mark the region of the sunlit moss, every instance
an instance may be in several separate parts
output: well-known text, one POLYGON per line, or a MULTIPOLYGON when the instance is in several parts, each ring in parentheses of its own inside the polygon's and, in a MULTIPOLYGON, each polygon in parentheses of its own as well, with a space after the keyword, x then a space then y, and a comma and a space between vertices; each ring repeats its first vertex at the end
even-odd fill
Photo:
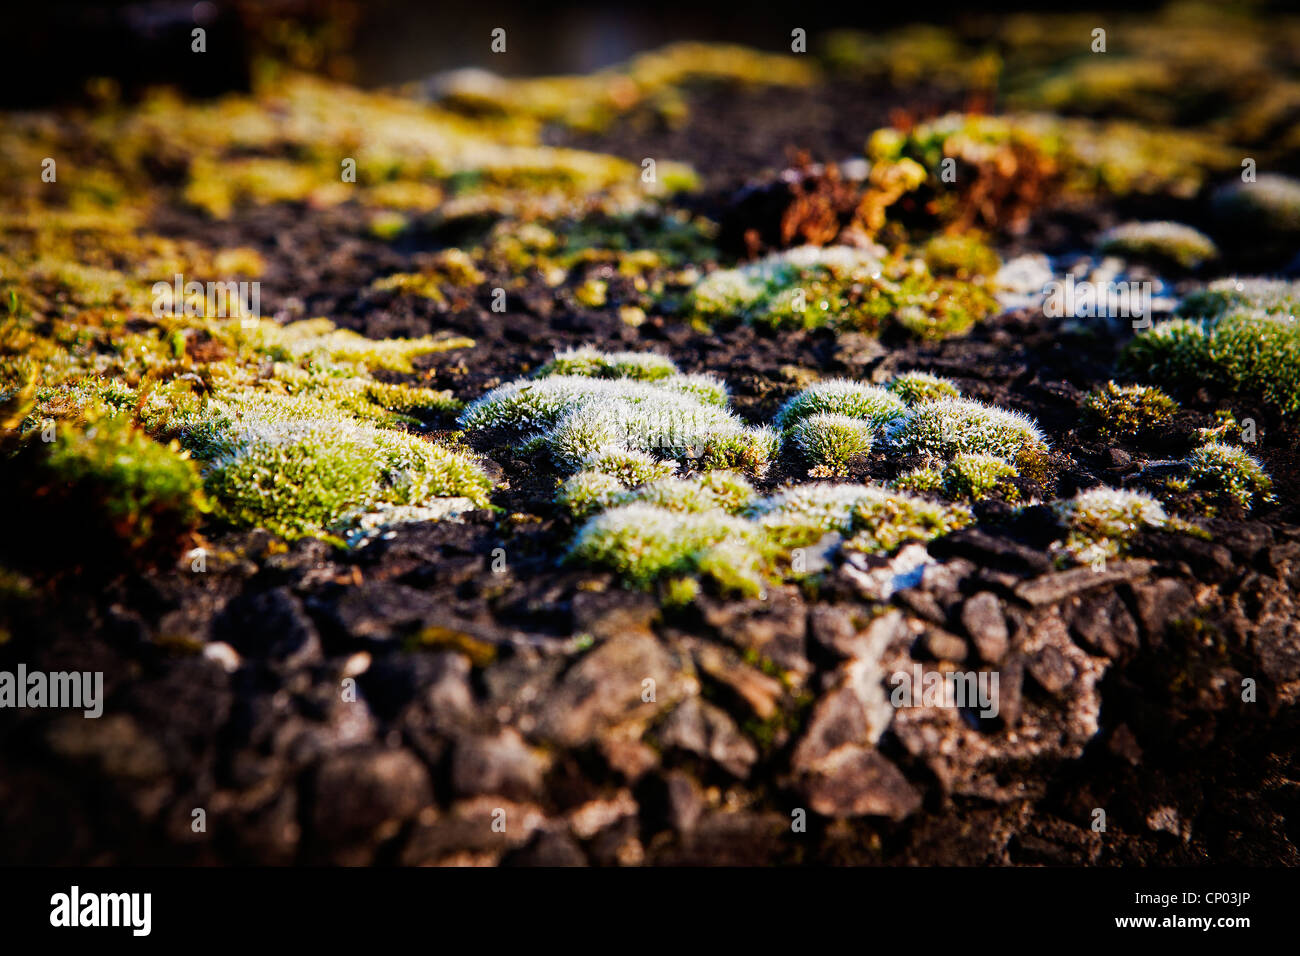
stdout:
POLYGON ((895 376, 885 387, 909 405, 913 405, 948 398, 961 398, 960 392, 955 383, 948 379, 921 371, 909 371, 895 376))
POLYGON ((1133 222, 1120 225, 1106 231, 1097 242, 1101 252, 1137 259, 1152 261, 1158 264, 1169 264, 1186 269, 1192 269, 1218 256, 1218 249, 1210 238, 1194 228, 1179 223, 1160 221, 1156 222, 1133 222))
POLYGON ((785 440, 798 458, 808 464, 824 468, 831 474, 842 474, 852 460, 870 453, 873 438, 871 426, 860 419, 838 414, 818 413, 801 419, 786 432, 785 440))
POLYGON ((1272 500, 1271 492, 1272 482, 1259 461, 1241 448, 1212 441, 1196 448, 1187 459, 1191 469, 1189 479, 1189 487, 1228 494, 1248 511, 1255 504, 1272 500))
POLYGON ((1022 414, 972 401, 956 399, 944 399, 912 407, 909 415, 890 428, 887 441, 898 452, 923 455, 946 460, 961 454, 975 453, 995 456, 1016 465, 1022 472, 1032 476, 1041 475, 1047 449, 1045 440, 1035 421, 1022 414))
POLYGON ((883 429, 905 416, 907 408, 902 399, 893 392, 882 387, 845 379, 829 379, 811 385, 788 400, 779 410, 774 420, 775 428, 788 430, 800 421, 813 415, 822 413, 848 416, 868 423, 875 429, 883 429))
POLYGON ((1157 387, 1140 385, 1120 385, 1111 381, 1088 394, 1084 400, 1085 419, 1104 437, 1140 438, 1168 426, 1178 409, 1178 404, 1157 387))
POLYGON ((1090 564, 1123 556, 1132 538, 1144 528, 1161 528, 1169 520, 1160 502, 1144 493, 1100 487, 1079 493, 1073 498, 1054 503, 1054 509, 1067 530, 1067 536, 1060 549, 1066 555, 1081 563, 1090 564))

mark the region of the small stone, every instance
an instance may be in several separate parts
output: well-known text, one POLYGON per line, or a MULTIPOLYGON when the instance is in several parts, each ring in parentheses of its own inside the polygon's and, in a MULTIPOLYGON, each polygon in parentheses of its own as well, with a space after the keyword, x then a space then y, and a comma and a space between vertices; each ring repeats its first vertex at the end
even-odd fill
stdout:
POLYGON ((898 822, 913 813, 921 806, 921 795, 907 780, 897 767, 874 749, 850 745, 840 748, 829 755, 802 781, 802 789, 812 810, 824 816, 839 818, 863 816, 884 816, 898 822))
POLYGON ((973 596, 964 603, 961 612, 962 624, 972 639, 979 657, 988 663, 997 664, 1003 660, 1009 646, 1009 631, 997 597, 990 592, 984 591, 973 596))
POLYGON ((958 662, 964 661, 968 653, 967 644, 962 638, 936 627, 928 627, 923 638, 926 652, 935 660, 958 662))
POLYGON ((744 779, 758 758, 758 751, 754 744, 742 734, 725 711, 696 697, 692 697, 677 707, 664 723, 660 733, 661 744, 681 749, 718 764, 734 776, 744 779))

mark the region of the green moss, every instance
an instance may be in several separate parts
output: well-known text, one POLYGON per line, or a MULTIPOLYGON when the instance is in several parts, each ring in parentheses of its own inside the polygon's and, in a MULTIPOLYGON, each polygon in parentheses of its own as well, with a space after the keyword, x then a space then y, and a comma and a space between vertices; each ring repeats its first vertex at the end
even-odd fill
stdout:
POLYGON ((909 406, 946 398, 961 398, 960 392, 955 383, 948 379, 921 371, 909 371, 895 376, 885 387, 909 406))
POLYGON ((997 302, 983 285, 930 275, 922 260, 883 262, 869 253, 843 246, 825 247, 805 246, 772 255, 752 264, 733 269, 715 271, 697 283, 685 299, 686 316, 704 322, 739 320, 773 328, 815 328, 826 326, 875 332, 891 321, 922 338, 940 338, 961 333, 997 310, 997 302))
POLYGON ((993 277, 1002 265, 996 252, 977 236, 968 234, 937 235, 927 241, 921 249, 922 256, 929 270, 933 275, 951 277, 963 280, 970 280, 976 277, 993 277))
POLYGON ((1019 413, 962 399, 943 399, 913 407, 909 415, 891 428, 887 441, 895 451, 907 454, 919 454, 946 460, 960 454, 976 453, 995 456, 1017 465, 1027 471, 1035 470, 1046 451, 1045 440, 1033 420, 1019 413))
POLYGON ((1109 438, 1121 437, 1137 439, 1167 427, 1178 410, 1178 404, 1157 387, 1140 385, 1121 386, 1111 381, 1086 395, 1083 405, 1086 420, 1101 436, 1109 438))
POLYGON ((985 454, 959 454, 942 471, 942 490, 948 498, 980 501, 1000 490, 1010 501, 1018 496, 1015 487, 1009 480, 1020 476, 1014 465, 998 457, 985 454))
POLYGON ((1204 321, 1176 319, 1161 323, 1133 338, 1120 358, 1123 367, 1172 384, 1185 384, 1212 381, 1223 387, 1243 391, 1263 398, 1289 417, 1300 413, 1300 326, 1292 316, 1251 311, 1235 311, 1204 321))
POLYGON ((460 418, 461 426, 476 440, 486 444, 527 438, 529 453, 546 452, 552 464, 565 472, 591 468, 592 456, 613 452, 632 452, 665 462, 690 463, 701 469, 727 468, 762 474, 776 451, 777 437, 768 429, 748 427, 727 409, 701 401, 674 376, 653 382, 568 375, 551 375, 542 378, 505 384, 470 404, 460 418))
POLYGON ((1300 308, 1300 282, 1276 279, 1244 278, 1231 277, 1212 282, 1204 288, 1190 293, 1183 298, 1178 307, 1180 315, 1195 318, 1216 319, 1227 313, 1245 311, 1287 316, 1296 315, 1300 308))
POLYGON ((852 459, 867 455, 872 447, 872 427, 860 419, 838 414, 818 413, 801 419, 787 431, 784 440, 804 462, 825 469, 828 474, 842 474, 852 459))
POLYGON ((212 460, 206 475, 206 487, 217 501, 217 515, 237 526, 263 527, 290 538, 318 534, 324 529, 342 531, 366 514, 389 506, 428 505, 433 498, 465 498, 471 507, 487 506, 491 483, 475 463, 466 456, 407 433, 384 431, 370 426, 308 419, 280 422, 265 420, 244 424, 224 439, 229 449, 212 460))
POLYGON ((1058 549, 1062 555, 1082 563, 1091 564, 1123 556, 1131 539, 1144 528, 1159 528, 1166 525, 1168 518, 1159 501, 1143 493, 1101 487, 1078 493, 1074 498, 1054 503, 1053 508, 1067 529, 1067 537, 1058 549))
POLYGON ((1195 449, 1187 459, 1191 468, 1189 483, 1191 488, 1229 494, 1248 512, 1254 504, 1271 501, 1272 482, 1258 460, 1240 448, 1212 441, 1195 449))
POLYGON ((1218 249, 1210 238, 1192 227, 1173 222, 1162 221, 1158 222, 1132 222, 1117 226, 1105 232, 1097 242, 1100 252, 1187 269, 1193 269, 1208 261, 1218 257, 1218 249))
POLYGON ((655 381, 668 378, 678 374, 678 368, 669 358, 653 353, 639 353, 629 352, 605 353, 591 347, 583 347, 557 353, 554 359, 545 364, 537 373, 538 377, 564 375, 614 379, 627 378, 642 381, 655 381))
POLYGON ((891 391, 881 387, 845 379, 831 379, 813 384, 785 402, 774 419, 775 427, 785 432, 804 419, 817 414, 829 414, 846 416, 866 422, 875 429, 883 429, 906 416, 907 409, 902 398, 891 391))
POLYGON ((8 542, 32 553, 25 560, 52 550, 63 567, 80 566, 87 559, 112 563, 121 553, 149 561, 175 559, 188 543, 208 508, 198 468, 178 446, 152 441, 132 423, 129 415, 113 414, 102 407, 83 425, 59 424, 50 443, 33 434, 4 465, 0 485, 11 508, 10 532, 16 536, 8 542))
POLYGON ((872 552, 888 552, 909 541, 926 541, 968 523, 971 515, 964 508, 939 504, 906 494, 872 486, 815 484, 793 488, 756 503, 751 512, 771 541, 781 549, 807 547, 817 543, 827 532, 837 532, 849 539, 845 547, 872 552))

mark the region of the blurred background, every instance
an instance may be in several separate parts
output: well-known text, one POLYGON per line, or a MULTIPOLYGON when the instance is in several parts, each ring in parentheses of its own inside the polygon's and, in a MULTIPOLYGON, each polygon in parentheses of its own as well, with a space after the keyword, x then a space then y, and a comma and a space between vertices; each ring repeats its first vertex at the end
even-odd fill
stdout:
MULTIPOLYGON (((248 88, 256 62, 265 57, 368 87, 408 82, 448 68, 483 67, 505 75, 590 72, 679 39, 739 43, 766 50, 788 50, 791 29, 806 28, 810 41, 833 27, 876 32, 916 21, 960 27, 967 35, 992 34, 1005 18, 1032 11, 1063 13, 1071 10, 1133 14, 1163 6, 1149 1, 1038 4, 1000 0, 975 4, 945 0, 922 4, 799 5, 771 0, 700 2, 669 0, 623 5, 574 0, 544 3, 448 3, 394 0, 363 3, 352 0, 214 0, 112 4, 61 1, 14 6, 4 13, 10 47, 0 66, 0 105, 10 108, 66 103, 84 97, 88 79, 110 77, 129 95, 151 85, 168 84, 200 96, 248 88), (206 29, 207 52, 199 70, 190 54, 190 34, 196 25, 206 29), (491 54, 488 35, 496 26, 508 29, 508 57, 491 54)), ((1259 13, 1283 5, 1218 3, 1217 8, 1247 7, 1259 13)))

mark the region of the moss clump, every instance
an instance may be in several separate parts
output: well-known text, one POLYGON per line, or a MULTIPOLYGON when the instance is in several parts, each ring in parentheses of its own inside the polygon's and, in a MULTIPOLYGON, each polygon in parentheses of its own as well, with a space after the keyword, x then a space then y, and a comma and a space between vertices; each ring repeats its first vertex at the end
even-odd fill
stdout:
POLYGON ((909 371, 895 376, 885 387, 909 406, 946 398, 961 398, 960 392, 955 383, 948 379, 921 371, 909 371))
POLYGON ((1000 491, 1010 500, 1014 500, 1018 495, 1010 480, 1019 477, 1019 472, 1015 466, 1005 460, 992 455, 974 453, 957 455, 945 467, 942 474, 942 488, 945 495, 951 498, 980 501, 1000 491))
POLYGON ((1292 237, 1300 234, 1300 180, 1278 174, 1262 173, 1253 183, 1233 182, 1217 190, 1212 198, 1212 206, 1217 217, 1228 226, 1272 237, 1292 237))
POLYGON ((1103 234, 1097 243, 1100 252, 1187 269, 1193 269, 1208 261, 1218 257, 1218 249, 1210 238, 1192 227, 1169 221, 1152 222, 1131 222, 1114 227, 1103 234))
POLYGON ((1208 319, 1216 319, 1227 313, 1246 311, 1272 315, 1292 316, 1300 312, 1300 282, 1274 279, 1228 277, 1211 283, 1203 289, 1189 293, 1180 303, 1178 309, 1180 315, 1208 319))
POLYGON ((837 532, 848 538, 844 547, 869 552, 889 552, 909 541, 925 541, 970 523, 970 512, 959 506, 948 506, 875 486, 814 484, 793 488, 757 502, 750 511, 773 544, 783 549, 807 547, 816 543, 828 532, 837 532))
POLYGON ((852 459, 864 456, 870 452, 873 438, 871 426, 863 420, 840 414, 818 413, 801 419, 786 432, 783 440, 804 462, 825 470, 829 474, 843 474, 852 459))
POLYGON ((698 282, 685 299, 689 317, 707 322, 735 319, 774 328, 816 328, 826 326, 877 332, 890 321, 922 338, 939 338, 966 332, 975 322, 997 311, 997 302, 982 284, 932 276, 922 260, 884 262, 867 252, 843 246, 822 247, 804 246, 775 254, 741 268, 716 271, 698 282))
POLYGON ((556 502, 576 518, 583 518, 606 508, 631 504, 646 504, 676 512, 698 513, 719 510, 736 516, 750 505, 756 495, 752 487, 741 475, 724 471, 707 472, 684 479, 661 479, 629 487, 614 476, 597 471, 583 471, 561 483, 556 502))
POLYGON ((569 472, 592 468, 593 455, 630 452, 669 462, 689 462, 700 469, 731 468, 757 474, 765 470, 776 451, 777 437, 768 429, 748 427, 725 408, 695 398, 696 387, 684 388, 676 377, 653 382, 568 375, 556 375, 502 385, 469 405, 460 418, 461 427, 485 444, 524 439, 527 453, 544 452, 552 465, 569 472))
POLYGON ((305 419, 245 422, 222 439, 227 449, 210 462, 205 483, 217 502, 216 514, 236 526, 266 528, 289 538, 318 534, 323 530, 344 531, 364 515, 396 506, 428 506, 434 498, 465 498, 468 507, 486 507, 492 484, 469 457, 404 432, 386 431, 359 423, 305 419))
POLYGON ((209 507, 198 468, 177 445, 154 442, 122 414, 109 414, 102 406, 89 423, 77 426, 59 423, 49 444, 32 434, 4 464, 0 485, 11 508, 5 550, 26 564, 52 563, 56 567, 85 567, 88 562, 104 562, 106 571, 121 554, 148 563, 174 560, 189 543, 209 507))
POLYGON ((1240 448, 1212 441, 1196 448, 1186 460, 1191 469, 1188 481, 1191 488, 1230 495, 1248 512, 1254 504, 1272 501, 1271 491, 1272 482, 1258 460, 1240 448))
POLYGON ((1102 437, 1111 438, 1119 437, 1140 438, 1168 426, 1178 410, 1178 404, 1157 387, 1140 385, 1121 386, 1111 381, 1086 395, 1083 405, 1086 420, 1102 437))
POLYGON ((728 584, 739 584, 741 592, 760 593, 763 585, 762 574, 749 576, 745 572, 761 564, 761 531, 752 523, 721 511, 678 512, 648 504, 635 503, 612 508, 592 518, 580 529, 569 550, 572 559, 610 568, 634 584, 646 587, 661 577, 699 574, 706 562, 710 571, 725 570, 728 584), (708 562, 708 552, 727 543, 727 562, 708 562))
POLYGON ((581 347, 560 352, 537 372, 538 377, 565 375, 612 379, 625 378, 643 381, 657 381, 677 375, 679 370, 669 358, 653 353, 640 353, 628 352, 606 353, 591 347, 581 347))
POLYGON ((1300 414, 1300 325, 1292 316, 1254 311, 1235 311, 1207 320, 1176 319, 1163 322, 1133 338, 1120 358, 1123 367, 1176 385, 1214 381, 1227 388, 1251 393, 1276 406, 1287 417, 1300 414))
POLYGON ((937 235, 926 242, 920 252, 931 274, 938 276, 947 276, 966 281, 979 277, 992 277, 1000 270, 1001 262, 996 252, 977 236, 969 234, 937 235))
POLYGON ((1143 493, 1100 487, 1079 493, 1072 499, 1057 502, 1052 506, 1067 529, 1067 537, 1057 551, 1079 562, 1089 564, 1119 557, 1126 553, 1128 542, 1143 528, 1161 528, 1169 520, 1159 501, 1143 493))
POLYGON ((888 442, 895 451, 947 460, 961 454, 986 454, 1014 463, 1026 476, 1039 477, 1045 466, 1047 445, 1035 422, 1023 414, 963 399, 942 399, 913 407, 908 415, 892 426, 888 434, 888 442))
POLYGON ((669 482, 630 491, 607 510, 589 519, 580 529, 568 553, 571 559, 610 568, 642 588, 662 580, 671 593, 693 600, 696 589, 681 583, 683 578, 709 580, 722 592, 758 596, 769 583, 806 575, 795 549, 816 545, 829 532, 848 537, 845 547, 872 552, 890 552, 910 540, 924 541, 970 522, 970 512, 959 506, 948 506, 875 487, 856 485, 806 485, 746 504, 731 478, 732 490, 724 494, 685 482, 669 482), (710 496, 719 504, 708 508, 710 496))
POLYGON ((774 419, 774 426, 785 432, 802 420, 816 414, 842 415, 868 423, 874 429, 883 429, 904 417, 907 412, 903 399, 885 388, 846 379, 829 379, 812 385, 792 397, 783 404, 774 419))

